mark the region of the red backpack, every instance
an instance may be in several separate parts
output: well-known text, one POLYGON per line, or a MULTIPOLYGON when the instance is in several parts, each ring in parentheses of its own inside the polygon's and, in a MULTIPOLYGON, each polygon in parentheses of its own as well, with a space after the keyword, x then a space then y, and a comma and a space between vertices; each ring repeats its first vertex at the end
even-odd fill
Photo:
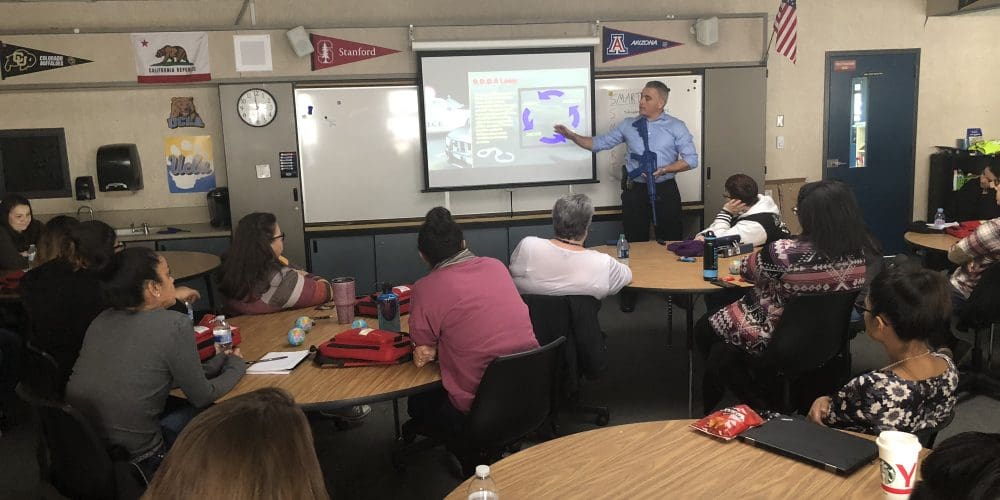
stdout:
POLYGON ((413 345, 408 334, 368 328, 346 330, 316 347, 315 362, 322 368, 402 364, 412 358, 413 345))

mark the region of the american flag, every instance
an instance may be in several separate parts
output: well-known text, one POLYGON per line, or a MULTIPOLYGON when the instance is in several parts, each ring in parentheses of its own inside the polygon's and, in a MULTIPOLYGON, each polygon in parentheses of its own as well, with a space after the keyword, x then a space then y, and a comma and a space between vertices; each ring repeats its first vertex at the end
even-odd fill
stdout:
POLYGON ((793 63, 796 61, 797 47, 797 29, 796 0, 782 0, 777 13, 773 30, 776 34, 777 39, 776 50, 779 53, 789 58, 793 63))

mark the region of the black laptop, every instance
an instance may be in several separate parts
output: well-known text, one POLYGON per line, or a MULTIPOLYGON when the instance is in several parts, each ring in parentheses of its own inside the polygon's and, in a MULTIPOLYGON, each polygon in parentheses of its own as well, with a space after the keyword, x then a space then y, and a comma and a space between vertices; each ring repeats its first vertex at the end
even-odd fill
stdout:
POLYGON ((739 436, 744 442, 844 475, 849 475, 862 466, 872 461, 878 454, 877 446, 873 441, 813 423, 799 418, 779 417, 770 420, 760 426, 746 431, 739 436))

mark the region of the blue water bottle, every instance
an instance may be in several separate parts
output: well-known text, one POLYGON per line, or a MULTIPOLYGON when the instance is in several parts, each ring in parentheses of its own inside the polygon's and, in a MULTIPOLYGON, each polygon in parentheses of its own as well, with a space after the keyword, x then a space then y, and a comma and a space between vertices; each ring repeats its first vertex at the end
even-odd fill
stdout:
POLYGON ((718 279, 718 267, 716 243, 716 235, 711 231, 707 231, 704 235, 703 273, 703 279, 707 281, 718 279))
POLYGON ((379 325, 379 329, 389 331, 398 332, 401 330, 400 321, 400 312, 398 296, 392 290, 392 286, 389 282, 382 285, 382 292, 377 298, 377 304, 379 325))

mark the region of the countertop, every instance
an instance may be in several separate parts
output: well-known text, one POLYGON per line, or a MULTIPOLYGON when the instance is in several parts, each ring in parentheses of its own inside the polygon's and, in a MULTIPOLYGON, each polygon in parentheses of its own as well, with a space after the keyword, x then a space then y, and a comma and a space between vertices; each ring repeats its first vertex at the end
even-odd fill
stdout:
POLYGON ((154 241, 202 238, 231 237, 231 230, 228 228, 217 228, 212 226, 208 223, 195 223, 193 224, 171 224, 163 226, 187 230, 185 231, 168 234, 160 234, 153 232, 147 235, 142 233, 131 235, 119 236, 119 240, 123 242, 154 241))

